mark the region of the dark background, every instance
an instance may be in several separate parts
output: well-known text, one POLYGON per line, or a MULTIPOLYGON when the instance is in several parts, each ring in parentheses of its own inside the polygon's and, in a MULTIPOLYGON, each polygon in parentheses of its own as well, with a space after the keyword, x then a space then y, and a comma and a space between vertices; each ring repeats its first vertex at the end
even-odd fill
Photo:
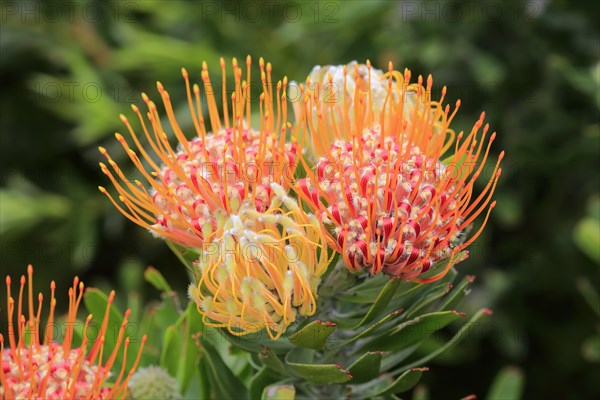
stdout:
MULTIPOLYGON (((289 2, 228 1, 198 2, 141 0, 102 2, 77 0, 69 1, 2 1, 0 49, 0 173, 0 266, 3 274, 21 275, 28 263, 34 263, 39 291, 53 278, 64 291, 75 273, 95 286, 116 288, 122 294, 141 293, 147 301, 157 294, 141 278, 145 266, 155 265, 185 294, 187 274, 165 245, 121 216, 97 190, 97 186, 110 184, 98 167, 98 145, 108 147, 123 166, 128 166, 112 134, 123 130, 118 113, 134 117, 129 104, 141 104, 141 90, 158 100, 155 81, 160 80, 170 92, 176 106, 185 115, 184 88, 179 68, 186 67, 195 81, 200 82, 201 61, 206 60, 217 78, 219 57, 245 59, 247 53, 273 62, 275 80, 284 76, 302 81, 315 64, 341 64, 369 59, 382 70, 391 59, 398 70, 408 66, 415 75, 432 73, 437 91, 445 83, 448 87, 447 101, 463 100, 454 128, 469 129, 482 110, 498 136, 492 152, 506 151, 504 172, 496 192, 497 206, 485 233, 472 248, 470 259, 457 266, 460 273, 476 274, 478 279, 465 307, 466 312, 488 305, 495 313, 480 330, 452 352, 432 363, 424 381, 434 398, 457 398, 472 393, 484 396, 498 370, 509 364, 519 367, 525 378, 524 399, 600 399, 600 322, 587 288, 599 286, 600 239, 599 160, 600 156, 599 113, 600 50, 598 24, 600 8, 595 1, 508 1, 458 2, 325 1, 289 2)), ((182 117, 184 128, 192 125, 182 117)))

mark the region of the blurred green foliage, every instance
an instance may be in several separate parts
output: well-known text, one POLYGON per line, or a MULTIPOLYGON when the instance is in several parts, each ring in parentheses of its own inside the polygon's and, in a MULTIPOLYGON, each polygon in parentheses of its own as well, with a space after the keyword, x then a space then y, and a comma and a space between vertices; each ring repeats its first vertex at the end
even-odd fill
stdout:
POLYGON ((199 2, 147 0, 99 1, 1 1, 0 46, 0 221, 2 274, 20 275, 28 262, 36 266, 37 284, 54 278, 63 289, 77 273, 90 284, 129 293, 129 304, 147 302, 155 291, 142 278, 144 266, 155 265, 184 297, 187 281, 186 273, 168 247, 122 217, 95 188, 108 182, 98 169, 98 144, 120 155, 113 133, 124 129, 117 114, 132 115, 129 104, 139 104, 141 90, 157 99, 155 80, 160 80, 170 92, 183 127, 191 132, 180 68, 185 66, 197 82, 202 59, 217 73, 219 57, 262 56, 273 63, 275 78, 303 79, 315 64, 340 64, 368 58, 381 69, 391 60, 397 68, 409 67, 416 74, 433 74, 435 91, 448 86, 447 102, 463 99, 454 127, 468 130, 482 110, 498 136, 492 152, 506 151, 502 178, 497 191, 498 204, 485 235, 473 246, 470 259, 459 265, 459 272, 479 275, 473 295, 469 297, 472 309, 485 305, 495 310, 490 324, 445 357, 437 359, 425 381, 431 398, 457 398, 468 393, 486 394, 498 371, 507 364, 520 366, 524 398, 600 399, 598 348, 599 320, 578 289, 583 281, 597 293, 599 284, 598 211, 600 140, 600 85, 599 34, 600 7, 593 1, 491 1, 462 3, 449 1, 313 1, 301 2, 215 1, 199 2))

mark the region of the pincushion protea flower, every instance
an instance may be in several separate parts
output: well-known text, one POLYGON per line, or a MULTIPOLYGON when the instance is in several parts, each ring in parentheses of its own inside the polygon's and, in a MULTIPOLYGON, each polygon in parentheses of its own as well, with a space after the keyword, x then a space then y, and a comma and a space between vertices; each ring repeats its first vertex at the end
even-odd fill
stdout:
MULTIPOLYGON (((482 231, 495 204, 491 199, 501 171, 499 165, 504 153, 499 156, 485 188, 477 195, 474 183, 483 171, 495 133, 486 140, 490 125, 484 123, 483 113, 470 132, 456 135, 449 126, 460 105, 459 100, 451 114, 449 105, 442 105, 446 91, 445 86, 438 101, 431 101, 432 77, 428 77, 425 88, 420 75, 417 84, 409 85, 411 74, 409 70, 399 73, 390 63, 388 72, 380 77, 387 83, 387 93, 382 103, 375 105, 372 91, 355 90, 353 101, 346 99, 347 69, 343 69, 343 102, 324 102, 320 94, 320 84, 311 85, 309 80, 305 88, 304 112, 318 159, 313 172, 306 163, 307 178, 298 181, 295 189, 304 202, 317 214, 334 248, 341 253, 348 268, 355 272, 367 271, 373 274, 383 273, 406 280, 428 282, 441 278, 459 258, 458 253, 472 243, 482 231), (487 209, 485 221, 470 239, 463 241, 475 218, 487 209), (426 279, 418 278, 435 263, 448 258, 447 264, 439 273, 426 279), (411 108, 404 107, 408 97, 414 97, 418 105, 411 108), (453 147, 455 152, 443 162, 439 159, 453 147), (315 109, 320 112, 316 124, 311 116, 315 109)), ((371 66, 367 61, 367 76, 360 75, 355 67, 356 88, 372 88, 371 66)))
POLYGON ((188 102, 197 137, 188 140, 175 118, 169 95, 160 82, 157 85, 173 132, 179 143, 177 150, 172 148, 162 125, 156 104, 143 93, 142 97, 148 108, 147 116, 149 128, 137 106, 132 105, 150 147, 158 159, 154 159, 144 148, 127 118, 120 115, 142 157, 131 148, 122 135, 115 135, 135 165, 148 181, 148 189, 138 181, 130 182, 104 148, 99 148, 113 170, 101 163, 101 169, 111 180, 119 194, 120 205, 103 187, 99 188, 126 217, 160 237, 187 247, 201 248, 205 240, 209 241, 216 228, 215 212, 233 213, 246 200, 251 200, 257 211, 264 211, 269 205, 272 195, 270 183, 275 182, 287 187, 295 168, 297 149, 295 132, 291 132, 291 142, 286 142, 286 134, 291 127, 287 120, 287 107, 286 96, 287 78, 277 83, 275 93, 272 84, 270 63, 265 64, 262 57, 259 62, 263 92, 260 96, 260 125, 257 130, 250 127, 251 108, 250 81, 251 57, 247 56, 247 79, 242 81, 243 73, 234 57, 232 61, 235 89, 231 96, 231 122, 228 110, 225 61, 221 58, 223 103, 223 118, 220 117, 207 65, 203 62, 202 79, 213 133, 207 132, 201 108, 201 89, 196 83, 191 90, 187 71, 182 69, 187 91, 188 102), (151 170, 147 171, 142 162, 147 162, 151 170))
POLYGON ((314 215, 308 215, 299 207, 297 202, 288 196, 282 186, 272 182, 273 199, 268 209, 263 212, 257 211, 252 202, 244 202, 237 213, 223 217, 223 233, 205 248, 198 262, 200 272, 197 287, 192 285, 189 291, 190 297, 197 303, 207 325, 227 328, 232 335, 243 335, 265 329, 272 339, 278 339, 298 315, 307 316, 313 315, 316 311, 317 287, 331 260, 328 256, 326 240, 319 228, 319 224, 314 215))
POLYGON ((194 84, 191 90, 188 73, 183 70, 189 106, 197 137, 188 141, 175 119, 169 96, 159 82, 158 87, 172 129, 179 143, 177 151, 171 147, 161 124, 156 105, 143 93, 142 97, 148 108, 147 117, 153 132, 149 132, 139 109, 133 106, 156 160, 145 150, 127 119, 121 116, 141 156, 137 155, 121 135, 116 136, 133 162, 151 185, 147 190, 139 181, 130 182, 104 148, 100 148, 111 168, 101 163, 101 169, 109 177, 119 194, 120 204, 103 187, 99 188, 126 217, 162 238, 197 251, 200 257, 193 272, 198 284, 190 288, 190 296, 196 301, 207 325, 227 327, 232 334, 242 335, 266 328, 271 337, 279 337, 298 315, 313 315, 316 307, 316 287, 329 262, 325 240, 316 220, 312 219, 286 195, 293 178, 299 146, 296 140, 299 128, 293 129, 287 119, 287 77, 278 83, 274 92, 271 76, 271 65, 259 62, 263 92, 259 98, 259 129, 251 128, 250 68, 252 59, 247 56, 247 79, 242 81, 243 73, 236 60, 232 62, 236 88, 231 96, 231 123, 228 108, 225 61, 221 59, 223 94, 223 118, 219 114, 206 63, 203 63, 202 77, 212 130, 207 132, 201 110, 200 87, 194 84), (152 171, 147 172, 143 162, 148 164, 152 171))
POLYGON ((127 383, 134 372, 141 355, 145 336, 132 369, 125 375, 125 359, 117 377, 112 377, 111 369, 121 348, 126 356, 130 338, 124 338, 128 315, 128 310, 119 331, 117 342, 111 355, 103 354, 105 335, 108 323, 108 310, 114 298, 114 292, 111 292, 105 317, 97 332, 97 339, 87 355, 88 336, 87 332, 93 317, 88 315, 83 328, 83 341, 80 347, 72 348, 77 311, 84 292, 84 284, 76 277, 69 291, 69 308, 66 321, 62 325, 54 321, 54 312, 56 304, 55 293, 55 282, 51 282, 50 310, 42 341, 40 329, 43 295, 39 292, 37 310, 34 310, 33 291, 33 267, 28 265, 28 279, 21 277, 17 309, 16 337, 14 319, 15 301, 11 294, 11 278, 7 276, 6 281, 7 293, 8 335, 9 347, 5 348, 4 338, 0 333, 0 339, 2 368, 0 368, 0 394, 7 399, 21 399, 25 398, 44 399, 102 399, 125 398, 127 391, 127 383), (23 298, 26 282, 28 295, 28 319, 24 316, 23 298), (59 328, 65 328, 62 343, 56 343, 54 333, 63 331, 59 328))

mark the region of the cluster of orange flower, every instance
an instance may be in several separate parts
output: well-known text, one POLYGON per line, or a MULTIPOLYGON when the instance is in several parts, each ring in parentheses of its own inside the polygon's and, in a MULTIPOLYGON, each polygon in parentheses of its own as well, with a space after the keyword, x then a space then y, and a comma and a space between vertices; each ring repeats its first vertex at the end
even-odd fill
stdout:
MULTIPOLYGON (((141 136, 124 115, 120 116, 131 138, 115 135, 146 183, 129 179, 104 148, 99 149, 107 161, 99 165, 117 191, 116 196, 101 186, 101 190, 124 216, 161 238, 198 253, 193 272, 195 279, 188 292, 208 326, 225 327, 232 335, 243 335, 264 329, 275 340, 300 316, 311 316, 316 312, 319 283, 337 254, 350 273, 376 275, 381 273, 397 279, 426 283, 442 278, 455 263, 465 258, 464 250, 480 235, 496 202, 491 200, 500 175, 501 152, 484 187, 477 192, 474 187, 486 164, 495 133, 490 134, 483 113, 470 131, 456 133, 449 127, 460 105, 444 105, 445 86, 437 100, 432 100, 432 76, 412 83, 410 70, 396 71, 390 63, 387 73, 373 68, 369 63, 315 68, 304 84, 295 84, 294 123, 288 120, 287 78, 273 84, 271 64, 259 59, 260 95, 251 91, 251 56, 246 57, 246 73, 234 58, 232 62, 234 89, 228 92, 226 62, 221 58, 221 111, 206 62, 202 64, 201 85, 191 83, 186 69, 182 70, 195 137, 186 134, 176 118, 168 93, 159 82, 157 86, 169 124, 161 118, 158 107, 145 93, 141 95, 148 111, 133 106, 141 136), (467 235, 478 215, 486 215, 483 222, 471 237, 467 235), (203 107, 207 107, 210 129, 206 126, 203 107), (174 148, 169 137, 173 135, 178 143, 174 148), (258 113, 251 110, 258 99, 258 113)), ((53 338, 55 298, 53 282, 46 338, 40 336, 41 293, 36 314, 32 290, 32 270, 29 266, 28 319, 23 312, 23 293, 27 279, 23 276, 18 297, 15 335, 15 303, 7 276, 8 346, 1 334, 2 360, 0 393, 7 398, 109 398, 125 396, 133 369, 126 374, 124 365, 116 379, 110 372, 122 343, 126 354, 129 341, 122 326, 113 354, 102 356, 107 319, 102 322, 98 339, 87 353, 88 316, 83 331, 83 344, 73 349, 73 326, 84 288, 77 278, 69 292, 69 310, 62 345, 53 338)))
POLYGON ((235 58, 232 62, 234 90, 227 92, 227 64, 221 59, 221 91, 215 90, 205 62, 201 71, 202 85, 191 85, 187 71, 183 70, 190 113, 197 136, 189 139, 177 121, 166 89, 157 84, 177 147, 172 147, 155 103, 145 94, 141 94, 148 110, 144 113, 132 105, 144 136, 138 136, 126 116, 120 116, 131 136, 130 143, 120 134, 115 135, 147 183, 129 180, 103 147, 99 149, 109 164, 100 164, 119 194, 116 198, 103 187, 99 188, 126 217, 160 237, 196 251, 200 256, 194 267, 195 283, 188 291, 208 325, 225 327, 236 336, 264 329, 276 340, 299 315, 310 316, 315 312, 318 286, 335 253, 340 253, 346 267, 356 273, 385 274, 398 279, 428 282, 440 279, 462 255, 458 256, 481 232, 495 203, 491 199, 500 174, 500 154, 486 186, 477 194, 474 186, 486 163, 495 134, 488 135, 483 113, 470 132, 456 134, 449 126, 459 106, 443 106, 445 87, 438 101, 431 99, 432 78, 411 83, 411 71, 397 72, 390 63, 387 73, 374 69, 369 63, 315 68, 305 83, 295 86, 294 123, 288 121, 287 78, 273 84, 271 64, 259 59, 261 95, 251 93, 251 57, 247 56, 245 73, 235 58), (473 236, 464 240, 476 217, 484 212, 485 220, 473 236), (427 278, 422 275, 443 259, 443 267, 427 278), (203 103, 207 106, 210 125, 208 130, 203 117, 203 103), (252 114, 252 104, 258 99, 258 114, 252 114), (221 92, 221 113, 214 93, 221 92))
POLYGON ((87 332, 92 322, 92 314, 87 317, 80 332, 82 341, 78 346, 74 346, 75 331, 77 324, 77 312, 84 293, 84 284, 76 277, 68 292, 69 302, 68 313, 64 320, 55 320, 55 282, 51 282, 50 310, 45 327, 41 325, 41 313, 43 302, 43 294, 39 292, 37 308, 35 306, 33 292, 33 267, 28 265, 28 277, 21 276, 20 287, 16 304, 11 294, 11 278, 6 276, 6 287, 8 334, 8 343, 5 349, 5 338, 0 334, 1 367, 0 372, 0 394, 3 399, 47 399, 51 400, 74 399, 105 399, 124 398, 127 394, 128 383, 136 368, 142 353, 143 343, 147 340, 144 336, 132 369, 126 370, 126 357, 131 338, 125 336, 129 313, 127 310, 117 336, 113 351, 109 354, 104 354, 105 335, 107 331, 109 310, 115 295, 114 291, 110 294, 104 318, 100 324, 93 327, 93 334, 87 332), (123 362, 118 376, 112 376, 111 370, 121 350, 123 355, 123 362), (23 300, 26 286, 27 310, 23 300), (15 324, 15 304, 17 312, 15 324))

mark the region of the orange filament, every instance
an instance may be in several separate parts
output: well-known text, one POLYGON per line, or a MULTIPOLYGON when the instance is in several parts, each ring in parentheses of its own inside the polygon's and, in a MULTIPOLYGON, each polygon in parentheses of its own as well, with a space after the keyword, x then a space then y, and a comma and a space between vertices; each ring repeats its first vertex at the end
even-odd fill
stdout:
POLYGON ((205 241, 210 241, 213 237, 204 237, 205 227, 211 226, 213 231, 217 228, 214 216, 217 212, 232 213, 245 199, 252 199, 258 211, 265 210, 271 200, 269 184, 275 182, 287 188, 295 167, 298 148, 296 138, 301 128, 293 128, 287 121, 287 77, 277 83, 277 95, 274 96, 271 76, 272 66, 261 58, 259 62, 263 92, 260 96, 260 121, 258 130, 250 128, 251 106, 251 57, 246 57, 246 80, 236 59, 232 60, 234 86, 230 104, 227 97, 225 60, 221 61, 223 119, 217 106, 216 91, 212 84, 207 63, 202 63, 201 77, 204 89, 201 97, 201 87, 195 83, 191 89, 187 70, 181 69, 185 84, 188 104, 197 138, 189 139, 175 117, 169 94, 160 82, 156 84, 173 133, 180 146, 176 149, 170 145, 155 103, 142 93, 142 98, 147 107, 146 122, 137 106, 131 106, 139 119, 144 138, 149 144, 146 149, 126 117, 120 116, 136 147, 131 147, 122 135, 117 133, 116 137, 134 165, 148 183, 147 189, 141 182, 127 177, 103 147, 98 149, 108 162, 100 164, 102 172, 107 175, 117 192, 116 197, 103 187, 98 187, 125 217, 160 237, 187 247, 201 248, 205 241), (202 101, 207 103, 212 133, 206 131, 202 114, 202 101), (292 142, 285 142, 289 133, 292 142), (275 119, 274 104, 278 113, 275 119))

